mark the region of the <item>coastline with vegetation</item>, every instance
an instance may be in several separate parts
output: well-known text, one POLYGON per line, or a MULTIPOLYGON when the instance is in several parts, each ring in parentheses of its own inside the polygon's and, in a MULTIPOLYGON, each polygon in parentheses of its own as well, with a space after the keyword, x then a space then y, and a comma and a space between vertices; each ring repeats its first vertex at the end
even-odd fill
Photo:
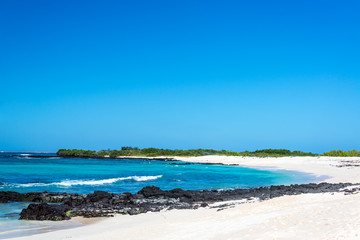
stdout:
POLYGON ((194 157, 214 155, 223 156, 231 156, 254 157, 288 157, 292 156, 294 157, 305 156, 309 157, 322 156, 347 157, 360 157, 360 151, 354 150, 349 151, 337 150, 333 150, 319 154, 309 152, 297 151, 293 151, 286 149, 267 149, 252 151, 246 151, 240 152, 224 150, 204 149, 175 150, 169 149, 149 148, 125 147, 121 147, 121 150, 105 150, 97 151, 93 150, 71 149, 59 149, 56 154, 62 157, 70 157, 103 158, 129 157, 194 157))
MULTIPOLYGON (((29 240, 62 239, 72 238, 77 239, 116 239, 121 238, 138 240, 136 233, 141 229, 141 236, 146 236, 146 239, 158 239, 164 236, 177 240, 178 236, 172 236, 172 225, 181 224, 181 234, 190 237, 194 225, 201 227, 196 230, 197 236, 224 234, 236 239, 238 235, 233 232, 240 231, 242 235, 255 236, 252 232, 266 224, 287 230, 294 227, 294 223, 284 224, 288 219, 304 222, 312 221, 304 212, 313 212, 317 218, 324 218, 325 213, 328 220, 318 222, 320 229, 336 222, 339 227, 329 230, 333 234, 349 234, 353 236, 360 233, 356 231, 343 233, 342 228, 349 225, 358 230, 357 222, 346 214, 354 206, 360 206, 360 177, 358 173, 360 162, 359 151, 331 151, 320 154, 282 149, 269 149, 240 152, 206 149, 174 150, 168 149, 123 147, 119 150, 105 150, 99 151, 72 149, 60 149, 49 159, 66 158, 71 162, 77 162, 75 158, 84 159, 98 159, 102 162, 113 159, 136 159, 174 161, 173 165, 195 164, 226 165, 238 166, 261 170, 291 171, 313 175, 318 180, 305 184, 281 185, 245 189, 213 190, 194 191, 181 189, 163 190, 151 184, 135 193, 116 193, 101 191, 87 194, 46 192, 0 192, 0 202, 36 202, 21 210, 20 219, 61 221, 70 219, 77 227, 80 222, 87 222, 92 224, 70 229, 58 230, 24 237, 29 240), (218 228, 219 224, 214 224, 203 219, 211 219, 215 220, 226 219, 227 225, 233 226, 237 222, 252 222, 252 218, 258 218, 257 223, 240 228, 223 226, 224 230, 208 231, 208 227, 218 228), (148 230, 159 226, 163 226, 163 231, 167 233, 159 236, 148 230), (343 209, 345 219, 338 222, 338 212, 333 209, 343 209), (283 218, 267 217, 268 214, 275 216, 281 215, 283 218)), ((270 228, 263 230, 257 237, 265 240, 277 233, 270 228)), ((312 236, 320 233, 316 230, 309 230, 309 226, 296 226, 296 231, 308 231, 312 236)), ((42 158, 47 156, 33 154, 23 154, 25 158, 42 158)), ((316 235, 317 239, 322 239, 322 235, 316 235)), ((355 210, 356 214, 360 214, 360 210, 355 210)), ((293 238, 293 233, 287 234, 293 238)))
MULTIPOLYGON (((78 228, 63 230, 26 237, 30 240, 61 239, 71 238, 76 239, 160 239, 164 237, 171 239, 190 239, 196 231, 196 239, 206 239, 211 236, 220 239, 238 239, 240 235, 242 239, 266 239, 281 238, 302 239, 306 237, 313 239, 355 239, 360 232, 360 223, 356 220, 360 213, 360 175, 358 174, 360 165, 360 157, 328 156, 323 155, 307 156, 258 157, 250 156, 226 156, 217 154, 201 156, 172 156, 178 161, 232 165, 238 165, 253 168, 271 168, 292 170, 327 176, 326 183, 317 183, 291 188, 276 186, 268 190, 264 188, 257 189, 258 193, 245 200, 240 198, 228 198, 230 192, 211 193, 219 198, 215 201, 196 201, 186 209, 170 210, 161 209, 134 216, 117 214, 111 218, 107 218, 90 225, 78 228), (320 187, 318 191, 310 190, 315 186, 340 186, 337 191, 328 191, 320 187), (303 233, 294 235, 294 231, 303 233), (261 199, 264 193, 267 198, 261 199)), ((124 202, 128 201, 139 204, 131 207, 135 214, 142 211, 140 207, 142 202, 149 204, 150 208, 161 202, 171 205, 173 196, 200 196, 196 192, 170 191, 162 191, 156 188, 147 188, 139 193, 148 197, 140 198, 137 194, 128 197, 124 195, 111 195, 104 193, 89 194, 82 199, 69 195, 61 196, 80 204, 80 208, 74 204, 75 216, 82 212, 80 201, 88 202, 87 198, 99 200, 99 204, 108 206, 114 197, 124 202)), ((85 153, 79 150, 71 150, 71 153, 85 153)), ((180 197, 179 208, 183 205, 180 197)), ((87 157, 85 155, 73 156, 76 157, 87 157)))

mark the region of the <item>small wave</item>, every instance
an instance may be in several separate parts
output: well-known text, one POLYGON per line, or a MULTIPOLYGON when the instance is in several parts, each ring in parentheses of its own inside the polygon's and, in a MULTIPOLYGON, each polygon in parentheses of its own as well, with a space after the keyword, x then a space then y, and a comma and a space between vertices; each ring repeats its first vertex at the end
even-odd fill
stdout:
POLYGON ((129 178, 132 179, 136 181, 146 181, 155 180, 162 177, 162 175, 159 175, 155 176, 134 176, 129 178))
POLYGON ((178 179, 170 179, 170 181, 179 182, 183 181, 182 180, 178 179))
POLYGON ((130 180, 136 181, 138 182, 155 180, 162 177, 162 175, 159 175, 155 176, 134 176, 115 178, 96 180, 64 180, 59 182, 45 183, 35 183, 15 184, 11 185, 14 187, 37 187, 54 186, 69 187, 79 185, 98 185, 111 184, 119 181, 130 180))
POLYGON ((30 156, 32 154, 18 154, 21 156, 30 156))

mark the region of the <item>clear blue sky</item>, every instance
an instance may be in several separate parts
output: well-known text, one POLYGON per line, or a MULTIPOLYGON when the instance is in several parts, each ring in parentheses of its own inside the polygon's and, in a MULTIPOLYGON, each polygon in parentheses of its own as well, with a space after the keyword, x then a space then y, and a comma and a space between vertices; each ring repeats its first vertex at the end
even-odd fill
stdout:
POLYGON ((33 1, 2 0, 0 4, 0 150, 55 150, 59 148, 114 149, 126 146, 174 148, 210 148, 240 151, 273 148, 321 152, 333 149, 360 149, 360 1, 180 1, 76 1, 56 0, 33 1))

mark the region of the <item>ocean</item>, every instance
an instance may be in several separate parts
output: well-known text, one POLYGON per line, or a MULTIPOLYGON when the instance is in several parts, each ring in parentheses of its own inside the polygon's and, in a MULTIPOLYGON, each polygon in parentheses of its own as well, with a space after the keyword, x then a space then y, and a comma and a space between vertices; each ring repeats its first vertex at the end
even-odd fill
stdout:
MULTIPOLYGON (((290 171, 255 169, 236 166, 194 164, 184 162, 128 159, 91 159, 61 158, 52 153, 17 153, 1 152, 0 157, 0 191, 35 192, 44 191, 55 192, 88 193, 99 190, 117 193, 128 192, 135 193, 146 186, 155 185, 164 190, 179 188, 190 190, 245 188, 285 184, 306 183, 317 181, 317 177, 312 175, 290 171), (32 154, 49 156, 45 158, 33 158, 28 156, 32 154)), ((0 239, 16 236, 20 236, 69 227, 80 226, 80 223, 68 223, 41 222, 18 220, 21 209, 27 207, 28 203, 0 203, 0 239)))

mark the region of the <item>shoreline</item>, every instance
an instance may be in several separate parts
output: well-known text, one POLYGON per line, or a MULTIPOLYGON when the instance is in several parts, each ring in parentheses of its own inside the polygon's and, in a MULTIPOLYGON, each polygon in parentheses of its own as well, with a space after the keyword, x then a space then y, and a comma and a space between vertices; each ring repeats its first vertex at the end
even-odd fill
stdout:
MULTIPOLYGON (((157 156, 153 157, 143 156, 121 156, 113 157, 107 156, 103 157, 59 156, 30 155, 25 157, 32 158, 62 158, 85 159, 135 159, 153 161, 164 161, 187 162, 192 164, 213 165, 223 165, 236 166, 259 169, 260 170, 283 170, 296 171, 319 176, 328 176, 333 179, 330 183, 347 182, 347 179, 355 179, 346 177, 341 172, 339 175, 338 171, 331 171, 332 169, 328 166, 335 166, 340 168, 345 167, 360 167, 360 157, 343 157, 321 156, 288 156, 280 157, 232 156, 215 155, 197 156, 157 156), (324 166, 327 170, 319 169, 324 166), (328 170, 330 170, 330 175, 328 170)), ((360 175, 357 179, 355 182, 360 182, 360 175)), ((11 157, 17 157, 17 155, 7 155, 11 157)))
MULTIPOLYGON (((283 196, 263 201, 257 201, 240 204, 235 201, 227 201, 228 206, 220 211, 210 207, 202 208, 195 210, 179 210, 163 211, 156 213, 151 212, 134 216, 117 215, 113 218, 105 219, 88 226, 67 230, 62 230, 28 237, 25 239, 65 239, 69 238, 76 239, 187 239, 193 238, 200 239, 252 239, 256 237, 263 239, 272 239, 278 237, 286 237, 294 239, 302 239, 306 236, 317 236, 316 239, 355 239, 360 232, 359 210, 360 194, 348 195, 341 193, 317 193, 288 196, 283 196), (304 222, 313 222, 317 228, 313 228, 304 222), (338 208, 342 209, 339 214, 344 217, 339 221, 339 216, 338 208), (264 225, 270 227, 264 230, 264 225), (304 235, 297 234, 302 231, 304 235), (348 229, 347 233, 342 229, 348 229), (323 234, 324 230, 328 231, 323 234)), ((176 160, 189 162, 211 164, 221 163, 227 165, 236 165, 254 168, 280 169, 297 171, 319 175, 326 175, 330 177, 326 182, 337 183, 342 182, 359 183, 360 179, 358 166, 360 158, 354 157, 298 157, 264 158, 221 156, 207 156, 205 157, 175 157, 176 160)))
POLYGON ((328 157, 324 156, 312 157, 263 157, 265 158, 251 157, 223 156, 211 155, 213 156, 189 157, 175 157, 176 160, 204 164, 215 164, 234 165, 265 170, 273 170, 271 169, 297 171, 318 176, 327 176, 330 178, 325 181, 327 182, 332 183, 348 182, 353 183, 360 183, 360 174, 355 169, 360 166, 360 157, 328 157))

